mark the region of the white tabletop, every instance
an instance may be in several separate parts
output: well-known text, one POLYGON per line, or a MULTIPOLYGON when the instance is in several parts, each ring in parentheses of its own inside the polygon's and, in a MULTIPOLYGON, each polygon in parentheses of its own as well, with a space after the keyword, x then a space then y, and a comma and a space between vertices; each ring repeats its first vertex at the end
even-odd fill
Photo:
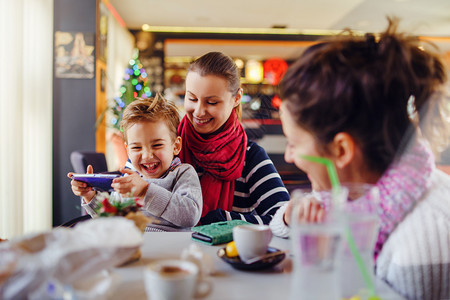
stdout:
MULTIPOLYGON (((236 299, 288 299, 291 285, 292 263, 290 255, 272 269, 257 271, 247 271, 237 270, 217 256, 217 251, 225 245, 211 246, 191 240, 191 232, 152 232, 144 234, 144 243, 142 247, 142 256, 139 261, 114 269, 114 273, 120 276, 120 282, 115 290, 111 299, 146 299, 143 277, 143 270, 146 265, 156 260, 179 258, 183 249, 187 248, 192 243, 198 245, 204 253, 208 254, 212 257, 216 273, 209 277, 213 285, 211 293, 203 299, 225 300, 236 299)), ((276 248, 290 251, 290 240, 273 237, 270 246, 276 248)), ((395 295, 387 299, 402 299, 395 295)))

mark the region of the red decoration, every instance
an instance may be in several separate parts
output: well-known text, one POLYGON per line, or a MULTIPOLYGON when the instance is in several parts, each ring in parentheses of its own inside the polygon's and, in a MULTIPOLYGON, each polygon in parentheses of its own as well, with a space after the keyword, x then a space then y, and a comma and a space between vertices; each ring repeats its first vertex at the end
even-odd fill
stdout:
POLYGON ((141 207, 143 207, 142 199, 136 197, 136 198, 134 199, 136 206, 140 208, 141 207))
POLYGON ((272 98, 271 103, 272 107, 277 108, 275 109, 279 109, 281 105, 281 100, 278 95, 276 95, 272 98))
POLYGON ((115 213, 117 212, 117 208, 111 205, 111 204, 107 198, 106 198, 102 201, 103 207, 103 209, 105 213, 115 213))
POLYGON ((170 77, 170 83, 175 84, 179 84, 183 83, 183 78, 179 74, 175 74, 170 77))
POLYGON ((283 59, 279 58, 271 58, 266 61, 265 61, 263 66, 264 68, 264 78, 266 78, 269 83, 273 85, 277 85, 283 76, 286 71, 288 67, 288 65, 283 59))

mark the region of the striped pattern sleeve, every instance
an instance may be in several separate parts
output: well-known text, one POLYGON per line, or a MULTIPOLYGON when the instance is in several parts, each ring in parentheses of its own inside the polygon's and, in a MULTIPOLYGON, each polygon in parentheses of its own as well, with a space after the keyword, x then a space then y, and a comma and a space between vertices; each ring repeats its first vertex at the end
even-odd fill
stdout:
POLYGON ((269 224, 273 216, 278 209, 289 200, 289 194, 282 181, 281 178, 272 162, 263 148, 253 142, 249 142, 245 159, 245 163, 241 177, 236 180, 235 185, 233 208, 231 212, 225 212, 225 216, 227 220, 236 219, 240 219, 257 224, 269 224))
POLYGON ((133 171, 136 171, 132 164, 130 159, 128 159, 124 167, 125 169, 129 169, 133 171))
POLYGON ((269 225, 273 235, 284 238, 288 238, 290 233, 290 227, 288 227, 284 221, 284 216, 287 206, 288 202, 286 202, 283 206, 278 209, 269 225))
POLYGON ((96 211, 101 207, 101 203, 99 199, 98 200, 99 193, 97 192, 95 196, 93 198, 89 203, 85 203, 83 199, 81 200, 81 204, 82 206, 91 217, 93 218, 97 217, 97 215, 96 211))

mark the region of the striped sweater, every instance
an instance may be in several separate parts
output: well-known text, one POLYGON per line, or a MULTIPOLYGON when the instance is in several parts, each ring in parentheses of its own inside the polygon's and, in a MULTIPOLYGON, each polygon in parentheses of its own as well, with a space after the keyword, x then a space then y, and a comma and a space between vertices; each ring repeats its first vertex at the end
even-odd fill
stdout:
MULTIPOLYGON (((210 212, 201 219, 201 224, 207 224, 226 220, 239 219, 258 224, 268 224, 277 210, 289 200, 289 194, 282 181, 281 178, 272 162, 263 148, 253 142, 249 141, 248 143, 243 170, 240 178, 236 179, 232 212, 219 209, 210 212)), ((201 176, 201 171, 198 175, 201 176)))

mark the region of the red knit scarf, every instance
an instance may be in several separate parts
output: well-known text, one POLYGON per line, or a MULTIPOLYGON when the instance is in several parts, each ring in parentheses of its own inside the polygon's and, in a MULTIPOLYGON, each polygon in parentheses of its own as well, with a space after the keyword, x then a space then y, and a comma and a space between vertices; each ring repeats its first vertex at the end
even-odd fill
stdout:
POLYGON ((202 168, 204 173, 201 176, 200 180, 202 189, 203 201, 203 206, 202 217, 210 211, 220 208, 231 212, 234 194, 235 180, 241 176, 243 168, 247 144, 247 136, 234 110, 220 132, 206 136, 202 136, 196 132, 191 123, 186 116, 183 118, 178 129, 179 134, 182 138, 182 149, 179 155, 182 162, 189 163, 193 165, 196 169, 202 168))

